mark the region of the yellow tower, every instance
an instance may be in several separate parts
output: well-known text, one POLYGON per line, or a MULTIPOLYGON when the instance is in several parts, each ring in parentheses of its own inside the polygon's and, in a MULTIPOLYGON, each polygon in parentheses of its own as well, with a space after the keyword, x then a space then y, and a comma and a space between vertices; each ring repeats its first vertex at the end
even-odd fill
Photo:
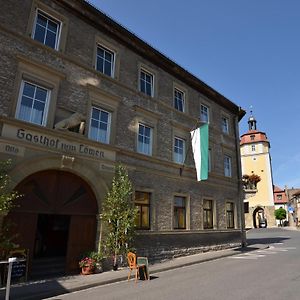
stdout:
POLYGON ((256 125, 256 120, 253 116, 251 110, 251 114, 248 120, 249 129, 248 132, 242 135, 240 143, 242 172, 245 194, 244 206, 245 210, 245 224, 246 228, 252 228, 272 226, 276 226, 274 214, 275 209, 273 195, 273 187, 272 172, 270 152, 270 144, 265 133, 257 130, 256 125))

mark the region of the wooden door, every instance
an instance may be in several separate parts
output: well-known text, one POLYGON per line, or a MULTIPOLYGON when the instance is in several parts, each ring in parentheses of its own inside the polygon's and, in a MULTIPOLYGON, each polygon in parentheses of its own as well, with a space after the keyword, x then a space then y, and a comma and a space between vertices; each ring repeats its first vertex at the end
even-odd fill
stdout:
POLYGON ((96 216, 81 216, 77 215, 73 217, 72 215, 69 230, 69 239, 68 244, 67 257, 66 268, 67 272, 73 272, 79 269, 78 263, 81 256, 84 252, 90 251, 95 249, 96 225, 96 216))

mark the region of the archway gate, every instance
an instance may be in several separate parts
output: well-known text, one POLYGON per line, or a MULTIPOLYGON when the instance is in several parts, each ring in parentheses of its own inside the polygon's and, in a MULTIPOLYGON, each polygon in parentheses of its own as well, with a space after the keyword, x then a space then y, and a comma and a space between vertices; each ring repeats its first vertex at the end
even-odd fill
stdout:
POLYGON ((78 260, 81 254, 95 248, 96 230, 97 225, 96 221, 96 217, 98 213, 98 207, 96 199, 91 189, 87 183, 78 176, 66 171, 52 170, 37 172, 23 180, 16 188, 23 196, 18 200, 17 207, 9 214, 8 218, 14 225, 14 230, 17 234, 16 242, 20 245, 21 248, 29 249, 29 273, 33 261, 41 257, 48 258, 56 256, 64 257, 64 272, 69 273, 78 270, 78 260))

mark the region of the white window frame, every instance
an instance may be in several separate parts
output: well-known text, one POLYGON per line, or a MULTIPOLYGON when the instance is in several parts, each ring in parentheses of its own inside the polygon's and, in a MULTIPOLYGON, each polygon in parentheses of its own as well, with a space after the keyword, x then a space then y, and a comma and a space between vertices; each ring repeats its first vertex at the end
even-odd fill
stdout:
POLYGON ((184 112, 185 112, 185 93, 181 90, 177 88, 174 88, 174 108, 179 111, 184 112), (176 104, 180 103, 178 102, 181 102, 182 108, 182 110, 178 108, 176 108, 176 104), (176 93, 181 94, 181 98, 176 96, 176 93))
POLYGON ((179 137, 175 136, 174 138, 173 153, 173 161, 179 164, 184 164, 185 158, 185 154, 186 152, 185 147, 186 149, 186 144, 185 140, 179 137), (182 159, 178 159, 180 158, 180 156, 179 154, 175 152, 175 148, 181 149, 178 147, 176 147, 176 140, 181 141, 182 141, 182 159))
MULTIPOLYGON (((101 44, 98 43, 96 49, 96 57, 95 70, 102 73, 103 74, 112 78, 114 78, 115 74, 115 65, 116 55, 115 51, 112 50, 106 47, 101 44), (101 48, 104 52, 105 55, 105 51, 106 52, 112 55, 111 67, 110 69, 111 73, 110 75, 105 73, 105 66, 103 63, 103 69, 101 70, 99 70, 97 66, 98 66, 98 59, 101 59, 99 58, 98 57, 98 48, 101 48)), ((105 63, 105 58, 102 58, 104 61, 105 63)))
MULTIPOLYGON (((90 119, 89 130, 88 135, 89 139, 99 142, 107 144, 109 144, 110 140, 111 126, 111 112, 108 111, 100 107, 94 105, 91 107, 90 114, 90 119), (97 128, 97 137, 96 139, 92 137, 91 133, 92 129, 92 122, 93 118, 92 117, 93 113, 93 109, 100 111, 100 116, 101 114, 101 112, 107 113, 108 114, 107 129, 106 133, 106 137, 105 141, 102 141, 99 137, 99 128, 97 128)), ((104 123, 99 119, 96 121, 104 123)))
POLYGON ((209 123, 210 119, 209 121, 210 118, 209 117, 209 107, 203 104, 201 104, 200 107, 200 121, 202 121, 206 123, 209 123))
POLYGON ((139 75, 139 91, 144 94, 151 97, 154 97, 154 74, 150 72, 143 68, 140 68, 139 75), (142 91, 142 87, 141 83, 142 79, 145 85, 147 82, 147 81, 141 78, 142 73, 144 73, 146 75, 150 76, 151 80, 150 85, 151 83, 151 91, 150 95, 146 93, 146 88, 145 91, 142 91))
POLYGON ((16 111, 15 118, 22 121, 42 126, 46 126, 47 122, 48 113, 50 100, 51 98, 51 90, 48 88, 44 86, 38 84, 34 82, 27 80, 22 80, 21 83, 19 93, 18 101, 16 111), (25 120, 20 118, 19 116, 21 108, 21 103, 24 91, 25 83, 27 83, 36 87, 38 87, 47 91, 47 95, 44 108, 43 114, 43 118, 41 124, 33 122, 29 120, 25 120))
POLYGON ((222 132, 226 134, 229 134, 229 119, 227 117, 223 116, 222 117, 222 132))
POLYGON ((46 34, 44 37, 44 41, 42 44, 53 49, 58 50, 59 48, 61 35, 62 27, 62 21, 61 21, 54 17, 50 14, 40 9, 37 9, 35 14, 35 18, 34 20, 32 33, 31 38, 39 43, 40 41, 34 39, 35 34, 36 30, 38 14, 40 14, 44 16, 46 18, 58 24, 58 28, 59 27, 57 32, 56 35, 55 47, 53 48, 45 44, 45 40, 46 34))
MULTIPOLYGON (((153 128, 143 123, 138 123, 137 134, 137 152, 143 154, 150 156, 152 156, 153 140, 153 128), (140 126, 141 126, 145 128, 149 128, 150 130, 150 136, 148 137, 150 141, 149 146, 149 152, 147 151, 145 151, 145 143, 142 144, 142 148, 140 148, 139 138, 140 134, 140 126)), ((144 134, 143 137, 145 137, 144 134)))
POLYGON ((224 155, 224 176, 227 177, 232 177, 232 160, 230 156, 226 155, 224 155))
POLYGON ((251 151, 254 152, 256 151, 256 147, 253 143, 251 146, 251 151))

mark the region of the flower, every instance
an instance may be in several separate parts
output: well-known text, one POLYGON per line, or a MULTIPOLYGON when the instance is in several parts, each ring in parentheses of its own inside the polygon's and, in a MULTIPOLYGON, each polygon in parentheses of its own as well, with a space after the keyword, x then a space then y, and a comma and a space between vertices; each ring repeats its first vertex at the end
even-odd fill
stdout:
POLYGON ((85 257, 79 261, 79 267, 87 267, 87 266, 95 268, 96 266, 96 261, 93 259, 89 257, 85 257))

